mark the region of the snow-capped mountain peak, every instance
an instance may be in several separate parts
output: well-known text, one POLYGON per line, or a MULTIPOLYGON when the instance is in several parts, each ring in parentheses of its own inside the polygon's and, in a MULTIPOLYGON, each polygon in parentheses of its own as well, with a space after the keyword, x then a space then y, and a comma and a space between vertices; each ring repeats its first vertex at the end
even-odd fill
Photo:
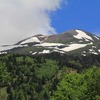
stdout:
POLYGON ((10 49, 4 49, 6 48, 4 47, 1 47, 2 52, 0 52, 1 55, 3 52, 10 53, 30 54, 32 55, 36 54, 40 54, 56 52, 62 53, 77 52, 83 54, 81 55, 86 55, 86 53, 88 53, 99 54, 100 52, 100 37, 99 37, 88 32, 87 32, 80 30, 72 30, 65 32, 61 34, 48 35, 46 36, 39 34, 25 39, 20 41, 19 42, 15 44, 10 46, 5 46, 10 49), (90 51, 91 50, 93 51, 90 51))
POLYGON ((84 39, 82 38, 87 39, 88 39, 93 41, 92 37, 91 37, 88 35, 86 35, 88 34, 83 31, 79 30, 75 30, 78 34, 73 36, 78 39, 84 39))

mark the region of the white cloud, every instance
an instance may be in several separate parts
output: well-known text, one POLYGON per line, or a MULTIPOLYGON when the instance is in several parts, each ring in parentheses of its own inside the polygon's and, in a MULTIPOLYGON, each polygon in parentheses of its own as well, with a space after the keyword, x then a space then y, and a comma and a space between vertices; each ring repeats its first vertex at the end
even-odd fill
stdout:
POLYGON ((43 34, 56 33, 55 29, 51 26, 51 24, 50 13, 57 10, 60 6, 63 1, 64 0, 0 0, 0 44, 14 43, 23 38, 34 35, 35 34, 41 33, 43 34))

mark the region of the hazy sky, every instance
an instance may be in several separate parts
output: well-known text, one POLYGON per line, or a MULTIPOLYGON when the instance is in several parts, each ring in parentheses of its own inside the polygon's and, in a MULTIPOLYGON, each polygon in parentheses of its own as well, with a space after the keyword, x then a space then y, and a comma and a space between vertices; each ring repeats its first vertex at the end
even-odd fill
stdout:
POLYGON ((52 13, 56 13, 54 12, 59 9, 64 1, 65 0, 0 0, 0 44, 12 44, 19 41, 20 40, 30 36, 33 36, 35 34, 48 34, 52 33, 55 34, 56 32, 54 28, 52 27, 51 22, 51 17, 52 13))

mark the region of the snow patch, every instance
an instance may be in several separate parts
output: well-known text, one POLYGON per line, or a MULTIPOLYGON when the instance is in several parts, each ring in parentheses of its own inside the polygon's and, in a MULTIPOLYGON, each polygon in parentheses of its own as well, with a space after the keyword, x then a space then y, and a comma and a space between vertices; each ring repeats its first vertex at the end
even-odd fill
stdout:
POLYGON ((64 51, 54 50, 52 51, 55 52, 56 52, 64 54, 65 52, 64 51))
POLYGON ((93 36, 98 40, 100 39, 96 36, 93 36))
POLYGON ((81 39, 79 42, 83 42, 81 39))
POLYGON ((73 44, 73 42, 70 42, 70 44, 73 44))
POLYGON ((34 53, 31 54, 34 55, 38 52, 34 52, 34 53))
POLYGON ((32 38, 26 40, 20 43, 23 44, 34 42, 39 42, 40 44, 40 40, 36 37, 32 37, 32 38))
POLYGON ((86 51, 83 51, 83 53, 86 53, 86 51))
POLYGON ((84 40, 88 42, 89 40, 87 38, 83 38, 86 39, 84 40))
POLYGON ((66 52, 71 51, 77 49, 82 48, 88 45, 86 44, 73 44, 69 45, 69 47, 66 47, 62 49, 59 49, 66 52))
POLYGON ((59 52, 59 50, 53 50, 53 52, 59 52))
POLYGON ((92 46, 92 48, 98 48, 96 46, 92 46))
POLYGON ((7 54, 7 52, 0 52, 0 56, 2 54, 7 54))
POLYGON ((29 52, 32 53, 32 51, 29 52))
POLYGON ((97 55, 99 54, 95 52, 94 52, 91 53, 97 55))
POLYGON ((78 39, 83 39, 83 38, 87 40, 88 39, 93 41, 92 37, 91 37, 84 32, 80 30, 75 30, 78 34, 73 36, 78 39))
POLYGON ((95 51, 93 49, 89 49, 90 52, 95 51))
POLYGON ((45 47, 54 46, 61 46, 65 44, 57 43, 40 43, 42 44, 37 44, 34 46, 41 46, 45 47))
POLYGON ((80 55, 86 56, 86 54, 82 54, 80 55))
POLYGON ((50 50, 43 50, 43 53, 50 53, 50 50))
POLYGON ((64 54, 66 52, 60 51, 60 53, 64 54))
POLYGON ((94 42, 91 42, 87 44, 91 45, 94 44, 92 43, 94 42))
POLYGON ((46 54, 50 53, 50 50, 43 50, 43 52, 39 52, 39 54, 46 54))
POLYGON ((89 48, 89 53, 91 53, 97 55, 99 54, 96 52, 94 51, 96 50, 90 49, 89 48))
POLYGON ((100 49, 97 51, 100 52, 100 49))

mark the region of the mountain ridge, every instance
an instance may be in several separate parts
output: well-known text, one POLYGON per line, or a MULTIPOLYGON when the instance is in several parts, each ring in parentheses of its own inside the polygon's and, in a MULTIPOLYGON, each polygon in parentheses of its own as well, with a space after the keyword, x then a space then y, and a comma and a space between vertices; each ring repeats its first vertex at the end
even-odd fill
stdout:
MULTIPOLYGON (((88 53, 91 53, 89 52, 96 54, 100 53, 100 47, 99 45, 100 41, 100 37, 97 36, 93 34, 82 30, 75 29, 71 30, 64 32, 61 34, 46 35, 38 34, 31 37, 29 37, 16 43, 12 46, 12 48, 5 49, 5 50, 1 52, 2 55, 2 52, 11 53, 16 52, 14 51, 18 51, 16 53, 21 50, 24 52, 27 51, 27 53, 34 55, 35 54, 45 54, 54 52, 65 53, 73 51, 76 51, 82 48, 84 48, 82 49, 88 48, 88 53), (97 51, 96 53, 94 50, 94 49, 97 51), (90 47, 92 48, 89 48, 90 47)), ((5 47, 9 47, 11 46, 7 46, 5 47)))
MULTIPOLYGON (((74 36, 78 34, 77 30, 69 30, 70 31, 64 32, 62 34, 53 34, 53 35, 48 35, 46 36, 46 35, 39 34, 39 35, 34 35, 35 36, 30 37, 20 41, 19 43, 16 43, 16 44, 20 44, 23 41, 27 40, 27 39, 33 38, 33 37, 37 37, 42 42, 41 39, 46 38, 48 37, 48 39, 44 39, 44 42, 59 42, 58 40, 60 40, 60 41, 63 40, 66 37, 67 42, 71 38, 72 39, 74 36), (63 37, 61 38, 61 37, 63 37), (64 38, 62 39, 62 38, 64 38)), ((89 36, 91 36, 93 39, 98 40, 99 39, 100 40, 100 37, 97 36, 93 34, 90 33, 85 31, 79 30, 78 31, 81 31, 89 35, 89 36), (95 36, 95 37, 94 37, 95 36)), ((76 38, 77 39, 77 38, 76 38)), ((84 38, 83 38, 84 39, 84 38)))

